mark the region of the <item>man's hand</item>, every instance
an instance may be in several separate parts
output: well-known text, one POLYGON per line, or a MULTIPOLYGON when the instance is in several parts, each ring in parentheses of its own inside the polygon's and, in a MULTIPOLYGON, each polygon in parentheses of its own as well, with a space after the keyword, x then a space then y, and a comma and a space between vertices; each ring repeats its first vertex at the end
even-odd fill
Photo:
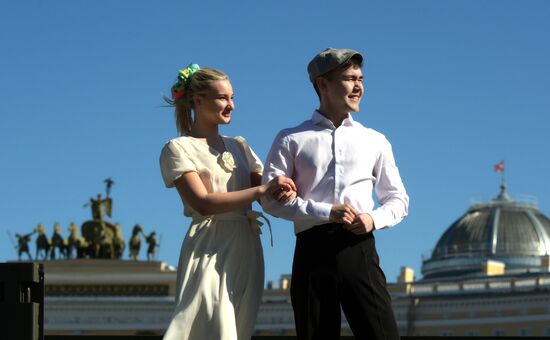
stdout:
POLYGON ((295 199, 297 195, 296 191, 297 191, 296 185, 292 179, 285 176, 277 176, 267 184, 271 184, 270 189, 268 189, 267 194, 280 203, 285 203, 291 201, 295 199))
POLYGON ((355 216, 355 218, 351 224, 344 224, 343 228, 357 235, 365 234, 371 232, 374 228, 374 223, 371 215, 367 213, 362 213, 364 214, 359 214, 355 216))
POLYGON ((351 225, 354 221, 358 212, 349 204, 338 204, 332 206, 329 217, 329 221, 336 223, 341 223, 351 225))
POLYGON ((291 189, 279 188, 272 194, 272 198, 280 203, 284 203, 293 201, 297 196, 297 192, 291 189))

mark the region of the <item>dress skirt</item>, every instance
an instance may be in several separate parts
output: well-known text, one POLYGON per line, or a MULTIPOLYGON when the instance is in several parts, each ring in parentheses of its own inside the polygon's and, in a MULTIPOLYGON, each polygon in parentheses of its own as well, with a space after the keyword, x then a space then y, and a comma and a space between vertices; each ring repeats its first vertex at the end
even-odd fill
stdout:
POLYGON ((251 213, 247 216, 231 213, 207 217, 195 217, 183 242, 178 267, 176 289, 176 308, 163 340, 207 340, 211 339, 230 340, 248 340, 252 336, 263 289, 264 273, 263 251, 259 235, 261 225, 251 213))

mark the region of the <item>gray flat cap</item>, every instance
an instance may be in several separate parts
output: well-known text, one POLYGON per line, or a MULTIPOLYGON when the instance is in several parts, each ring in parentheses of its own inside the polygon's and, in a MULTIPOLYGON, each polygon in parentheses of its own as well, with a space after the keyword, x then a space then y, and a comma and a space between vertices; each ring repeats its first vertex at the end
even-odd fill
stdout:
POLYGON ((316 78, 330 71, 343 64, 355 56, 359 62, 363 62, 363 56, 358 52, 354 50, 348 49, 340 49, 328 48, 316 55, 310 62, 308 66, 308 72, 310 81, 313 82, 315 78, 316 78))

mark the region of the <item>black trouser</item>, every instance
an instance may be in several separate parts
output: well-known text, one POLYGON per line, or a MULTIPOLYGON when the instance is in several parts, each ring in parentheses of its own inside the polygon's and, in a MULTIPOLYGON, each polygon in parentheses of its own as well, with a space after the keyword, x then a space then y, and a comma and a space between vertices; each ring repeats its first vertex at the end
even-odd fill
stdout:
POLYGON ((291 286, 291 298, 294 311, 297 335, 297 339, 339 339, 341 322, 340 305, 344 312, 353 333, 356 339, 399 339, 399 336, 384 275, 379 265, 379 259, 375 247, 375 242, 373 234, 356 235, 343 229, 341 224, 332 223, 313 227, 303 232, 298 233, 293 263, 291 286))

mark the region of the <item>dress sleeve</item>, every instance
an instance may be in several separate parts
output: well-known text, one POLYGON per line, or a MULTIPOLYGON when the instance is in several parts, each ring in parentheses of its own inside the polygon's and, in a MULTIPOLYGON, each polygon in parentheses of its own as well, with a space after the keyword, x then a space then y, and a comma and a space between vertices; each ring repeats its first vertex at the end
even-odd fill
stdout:
POLYGON ((255 153, 250 147, 247 142, 243 137, 239 136, 235 137, 235 139, 241 144, 244 150, 250 169, 251 172, 260 173, 262 173, 263 169, 263 165, 261 161, 255 153))
POLYGON ((174 182, 185 173, 192 171, 198 171, 195 164, 184 149, 182 145, 175 141, 172 140, 166 143, 161 152, 160 159, 160 166, 162 177, 167 188, 175 187, 174 182))

